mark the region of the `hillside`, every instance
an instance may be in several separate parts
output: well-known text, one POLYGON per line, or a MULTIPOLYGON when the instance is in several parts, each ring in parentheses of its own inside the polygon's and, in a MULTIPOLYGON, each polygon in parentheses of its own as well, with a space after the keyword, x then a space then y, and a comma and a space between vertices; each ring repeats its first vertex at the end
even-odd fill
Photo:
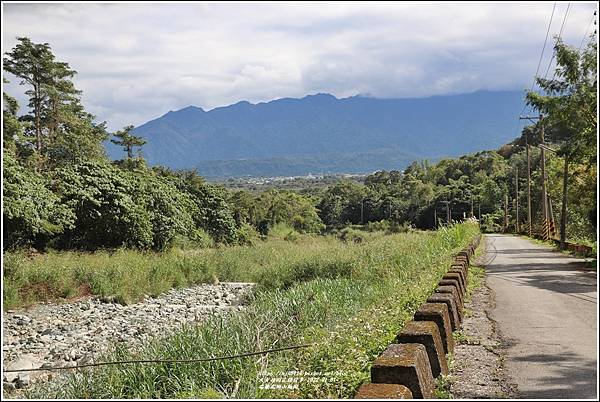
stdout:
MULTIPOLYGON (((482 91, 468 94, 409 99, 382 99, 359 96, 340 99, 328 94, 310 95, 300 99, 286 98, 258 104, 242 102, 208 111, 192 106, 165 114, 136 128, 134 132, 149 141, 142 151, 149 163, 164 165, 174 168, 197 168, 201 174, 212 177, 276 175, 341 172, 369 172, 379 169, 401 168, 414 159, 425 158, 434 159, 444 156, 454 156, 483 149, 495 148, 514 138, 514 116, 522 102, 523 95, 520 91, 500 92, 482 91)), ((121 158, 121 151, 111 146, 108 153, 114 158, 121 158)))

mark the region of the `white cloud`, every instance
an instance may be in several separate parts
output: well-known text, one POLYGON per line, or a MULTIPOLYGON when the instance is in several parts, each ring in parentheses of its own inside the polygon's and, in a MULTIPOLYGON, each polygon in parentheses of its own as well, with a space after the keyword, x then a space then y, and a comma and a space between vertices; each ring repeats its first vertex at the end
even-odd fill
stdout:
MULTIPOLYGON (((162 114, 191 104, 208 109, 245 100, 255 102, 319 92, 329 92, 340 97, 360 93, 380 97, 406 97, 465 92, 481 89, 523 89, 529 86, 534 73, 553 3, 483 4, 411 4, 397 3, 375 4, 309 4, 213 4, 18 4, 4 3, 3 51, 8 51, 16 43, 15 36, 27 36, 36 42, 49 42, 59 59, 67 62, 79 72, 75 83, 84 91, 83 104, 101 120, 107 120, 112 130, 130 123, 137 125, 162 114)), ((565 41, 578 46, 595 7, 594 3, 575 3, 565 28, 565 41)), ((559 3, 551 33, 558 33, 566 5, 559 3)), ((551 52, 550 40, 543 66, 548 63, 551 52)), ((17 85, 12 83, 6 87, 10 93, 18 90, 17 85)))

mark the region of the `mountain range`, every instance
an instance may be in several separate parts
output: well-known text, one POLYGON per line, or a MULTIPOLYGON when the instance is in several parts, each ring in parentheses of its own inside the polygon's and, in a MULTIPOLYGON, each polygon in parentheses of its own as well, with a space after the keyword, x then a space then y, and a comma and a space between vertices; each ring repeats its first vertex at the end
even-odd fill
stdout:
MULTIPOLYGON (((381 169, 401 169, 415 159, 437 159, 501 146, 515 137, 516 114, 522 105, 524 91, 480 91, 467 94, 398 99, 386 99, 358 96, 339 99, 329 94, 308 95, 302 98, 285 98, 254 104, 244 101, 206 111, 199 107, 193 106, 170 112, 135 128, 134 133, 147 141, 142 153, 150 165, 163 165, 178 169, 196 168, 200 174, 210 178, 220 178, 242 176, 278 176, 329 173, 367 173, 381 169)), ((109 155, 115 159, 123 157, 123 150, 107 144, 109 155)))

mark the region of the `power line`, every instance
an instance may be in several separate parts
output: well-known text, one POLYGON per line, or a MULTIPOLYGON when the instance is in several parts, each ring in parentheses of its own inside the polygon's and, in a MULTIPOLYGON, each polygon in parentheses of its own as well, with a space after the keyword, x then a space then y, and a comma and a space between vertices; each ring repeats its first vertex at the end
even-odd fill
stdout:
POLYGON ((26 369, 22 369, 2 370, 6 373, 40 371, 53 371, 73 369, 111 365, 136 364, 145 363, 194 363, 214 361, 253 356, 275 352, 297 349, 313 346, 315 344, 306 344, 302 345, 298 345, 273 349, 254 352, 251 352, 235 355, 205 358, 178 360, 160 360, 156 359, 140 360, 129 360, 92 363, 74 366, 67 366, 49 367, 26 369))
MULTIPOLYGON (((544 42, 538 63, 538 65, 536 71, 530 91, 531 92, 533 91, 539 71, 543 57, 549 34, 551 27, 556 6, 556 2, 555 1, 553 8, 549 24, 547 30, 544 42)), ((561 31, 562 33, 562 29, 561 27, 561 31)), ((563 23, 564 25, 564 20, 563 23)))
POLYGON ((581 40, 580 45, 578 49, 578 53, 580 53, 583 46, 585 40, 588 35, 589 30, 592 25, 592 24, 594 21, 596 16, 596 12, 594 12, 587 27, 585 32, 581 40))
MULTIPOLYGON (((559 39, 563 38, 562 37, 565 25, 571 10, 572 10, 571 3, 568 3, 563 19, 559 33, 558 38, 559 39)), ((554 49, 545 74, 543 79, 546 79, 553 61, 556 55, 556 49, 554 49)), ((552 78, 553 80, 556 75, 556 69, 552 78)))
MULTIPOLYGON (((556 7, 556 3, 555 1, 552 11, 544 41, 537 67, 533 80, 530 91, 528 92, 533 92, 536 83, 536 79, 540 68, 548 38, 549 34, 551 28, 556 7)), ((523 115, 524 112, 527 107, 527 103, 525 103, 519 115, 523 115)), ((516 134, 517 136, 520 124, 520 120, 517 120, 516 127, 517 132, 516 134)))

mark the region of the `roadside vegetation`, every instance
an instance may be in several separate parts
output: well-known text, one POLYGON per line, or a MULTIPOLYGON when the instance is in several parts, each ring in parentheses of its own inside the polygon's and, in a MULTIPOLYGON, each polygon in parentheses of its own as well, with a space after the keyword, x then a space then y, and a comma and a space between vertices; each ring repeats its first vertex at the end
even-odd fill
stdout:
POLYGON ((249 254, 230 254, 224 249, 222 268, 237 260, 233 271, 228 271, 229 279, 255 279, 259 284, 253 300, 245 311, 225 317, 215 317, 197 326, 183 328, 179 333, 164 339, 158 339, 136 352, 123 349, 105 357, 106 360, 145 358, 182 359, 229 355, 301 344, 314 344, 307 348, 261 356, 247 357, 209 363, 132 365, 101 368, 70 377, 69 384, 50 390, 46 386, 43 391, 45 396, 77 398, 148 398, 215 397, 242 398, 289 397, 326 398, 351 397, 357 386, 367 378, 371 362, 393 339, 397 332, 432 291, 452 260, 452 255, 469 243, 478 231, 477 223, 464 223, 435 231, 373 236, 360 243, 345 243, 333 238, 304 243, 296 247, 295 243, 284 245, 292 250, 279 253, 277 245, 242 249, 226 249, 249 254), (298 390, 260 390, 260 371, 279 374, 293 370, 338 374, 325 383, 301 383, 298 390))
MULTIPOLYGON (((22 113, 16 99, 3 92, 3 251, 4 309, 16 308, 42 301, 97 295, 128 303, 178 287, 217 281, 257 282, 257 291, 247 311, 226 317, 214 317, 198 327, 189 327, 166 339, 154 341, 139 352, 117 350, 108 360, 123 358, 190 358, 230 354, 305 343, 315 344, 309 348, 269 355, 190 365, 137 365, 105 368, 70 377, 71 384, 36 396, 96 398, 275 397, 348 397, 368 375, 369 366, 434 287, 455 252, 466 245, 480 228, 484 231, 512 230, 516 216, 514 197, 526 206, 525 141, 531 146, 540 145, 539 126, 527 126, 518 139, 498 149, 435 162, 416 161, 402 171, 380 171, 365 177, 363 182, 339 180, 312 188, 253 191, 230 189, 208 182, 196 171, 177 171, 161 166, 148 166, 143 157, 144 141, 131 125, 112 133, 85 110, 72 78, 77 74, 67 63, 57 60, 49 46, 18 37, 18 43, 4 58, 5 70, 27 88, 28 108, 22 113), (257 373, 262 370, 280 371, 299 370, 338 373, 336 381, 302 386, 296 391, 261 390, 257 373), (123 160, 111 161, 103 148, 107 140, 123 147, 123 160), (503 228, 505 199, 511 225, 503 228), (515 185, 516 168, 519 172, 519 194, 515 185), (469 221, 468 217, 478 217, 481 226, 469 221)), ((565 219, 566 239, 596 245, 596 45, 594 40, 581 53, 556 42, 558 69, 552 82, 539 81, 545 95, 528 94, 529 104, 546 115, 547 146, 555 147, 556 154, 547 155, 548 194, 565 219)), ((533 222, 541 221, 540 149, 530 148, 533 222)), ((526 210, 521 207, 520 224, 525 222, 526 210)))
MULTIPOLYGON (((282 224, 294 229, 289 238, 305 233, 320 234, 343 229, 349 225, 381 225, 393 228, 411 226, 421 229, 434 229, 440 225, 476 215, 485 231, 502 230, 504 203, 508 196, 509 230, 514 228, 516 197, 521 205, 520 224, 526 220, 525 141, 531 146, 532 196, 533 222, 540 222, 541 216, 540 137, 540 126, 527 126, 516 140, 495 151, 484 151, 454 159, 443 159, 436 163, 418 160, 402 171, 381 171, 365 177, 363 183, 341 179, 328 184, 295 190, 273 189, 257 192, 230 189, 206 182, 197 171, 176 171, 160 166, 148 167, 143 157, 144 139, 136 136, 132 125, 112 133, 85 110, 81 102, 82 93, 74 86, 75 71, 67 63, 57 60, 49 44, 36 44, 25 38, 18 38, 18 43, 4 58, 5 70, 26 88, 29 99, 27 110, 21 111, 18 101, 4 92, 3 159, 3 246, 5 251, 28 249, 72 251, 114 250, 120 248, 161 251, 182 245, 199 248, 254 243, 257 238, 265 238, 274 227, 282 224), (123 160, 112 161, 106 155, 104 143, 109 140, 123 148, 123 160), (515 183, 516 170, 520 171, 518 196, 515 183)), ((556 212, 566 207, 567 240, 596 243, 596 120, 595 63, 597 51, 595 40, 580 52, 556 42, 559 67, 553 81, 538 81, 545 95, 528 94, 528 103, 548 115, 544 122, 548 145, 558 151, 547 155, 548 191, 556 212), (564 179, 568 186, 568 196, 563 198, 564 179)))

